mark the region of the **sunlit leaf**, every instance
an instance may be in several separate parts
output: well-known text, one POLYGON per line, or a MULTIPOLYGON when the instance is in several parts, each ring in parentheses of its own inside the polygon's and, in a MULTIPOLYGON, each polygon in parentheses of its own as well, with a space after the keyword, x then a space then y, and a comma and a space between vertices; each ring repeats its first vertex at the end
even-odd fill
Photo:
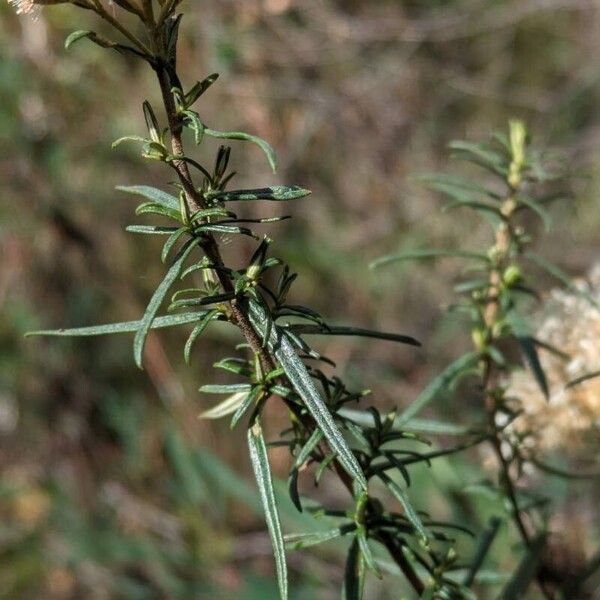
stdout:
MULTIPOLYGON (((331 413, 322 398, 304 364, 297 354, 285 331, 273 324, 268 341, 268 345, 285 371, 287 377, 295 390, 300 396, 319 427, 323 432, 332 450, 337 453, 337 458, 343 467, 364 488, 368 487, 360 465, 348 446, 333 418, 331 413)), ((265 310, 255 300, 249 300, 249 314, 251 322, 259 335, 264 336, 267 326, 267 318, 265 310)))
MULTIPOLYGON (((47 330, 28 332, 25 336, 44 336, 67 337, 81 337, 107 335, 122 333, 134 333, 138 331, 141 326, 142 320, 111 324, 67 329, 47 330)), ((156 329, 180 326, 200 321, 207 314, 205 310, 196 312, 156 317, 152 323, 151 328, 156 329)))
POLYGON ((248 431, 248 442, 253 470, 259 488, 261 499, 274 552, 280 596, 282 600, 287 600, 288 592, 287 567, 285 553, 285 546, 274 492, 267 450, 260 424, 257 420, 248 431))

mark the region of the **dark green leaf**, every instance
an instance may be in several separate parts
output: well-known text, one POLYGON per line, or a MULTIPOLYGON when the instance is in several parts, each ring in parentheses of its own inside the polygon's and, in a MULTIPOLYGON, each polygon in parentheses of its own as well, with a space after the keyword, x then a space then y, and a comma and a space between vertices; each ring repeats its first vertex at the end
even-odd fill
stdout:
MULTIPOLYGON (((284 536, 287 550, 298 550, 313 546, 338 538, 348 532, 344 526, 324 531, 309 533, 291 534, 284 536)), ((355 528, 354 524, 351 525, 355 528)))
POLYGON ((205 315, 197 326, 193 330, 187 340, 184 349, 184 358, 187 365, 191 364, 191 355, 195 342, 204 331, 209 324, 220 316, 220 311, 215 309, 210 311, 205 315))
POLYGON ((600 377, 600 370, 584 374, 574 379, 567 383, 564 389, 568 389, 595 378, 600 377))
POLYGON ((510 311, 507 316, 512 328, 513 333, 519 344, 522 350, 526 360, 540 388, 546 399, 549 399, 549 390, 547 380, 537 352, 536 345, 528 330, 527 325, 515 311, 510 311))
POLYGON ((362 600, 364 591, 365 573, 364 565, 357 538, 355 537, 351 545, 347 556, 346 563, 342 596, 342 600, 362 600))
POLYGON ((429 539, 428 534, 417 512, 413 507, 407 495, 401 487, 390 477, 384 473, 378 473, 378 477, 384 482, 390 491, 402 506, 405 516, 414 528, 416 533, 423 544, 427 544, 429 539))
POLYGON ((419 347, 421 344, 414 338, 408 335, 396 334, 375 331, 353 327, 335 326, 328 325, 324 326, 304 325, 293 325, 289 327, 297 334, 306 335, 340 336, 349 336, 364 337, 389 341, 397 342, 419 347))
POLYGON ((498 600, 518 600, 523 598, 533 580, 536 576, 545 546, 545 533, 535 539, 526 553, 513 576, 501 593, 498 600))
POLYGON ((496 517, 492 517, 487 528, 480 537, 475 553, 474 557, 468 571, 465 576, 463 583, 464 586, 469 587, 472 585, 478 572, 482 566, 485 559, 486 558, 499 530, 502 521, 496 517))

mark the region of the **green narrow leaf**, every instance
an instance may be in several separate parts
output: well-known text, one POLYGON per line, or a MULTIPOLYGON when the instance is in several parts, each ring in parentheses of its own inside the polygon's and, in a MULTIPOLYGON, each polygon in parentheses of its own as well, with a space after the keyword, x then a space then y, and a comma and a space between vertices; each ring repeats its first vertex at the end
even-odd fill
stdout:
POLYGON ((253 201, 258 200, 287 201, 302 198, 312 194, 309 190, 296 186, 288 186, 280 185, 266 188, 245 190, 219 191, 210 192, 206 196, 208 200, 216 199, 222 202, 233 201, 253 201))
POLYGON ((316 428, 312 433, 309 438, 296 457, 295 461, 290 473, 288 484, 288 489, 290 497, 299 512, 303 512, 303 508, 297 486, 298 475, 300 469, 308 460, 312 453, 322 440, 324 435, 320 428, 316 428))
POLYGON ((216 309, 208 312, 205 315, 197 326, 193 330, 187 340, 184 349, 184 357, 186 364, 191 365, 191 354, 196 341, 211 322, 220 316, 220 311, 216 309))
POLYGON ((258 486, 269 532, 274 551, 280 595, 282 600, 287 600, 288 594, 288 588, 287 569, 285 553, 285 545, 276 503, 266 445, 258 419, 248 431, 248 443, 253 470, 258 486))
POLYGON ((218 139, 225 139, 247 141, 254 143, 260 147, 265 154, 273 172, 276 172, 277 166, 277 162, 275 152, 271 145, 264 140, 256 136, 241 132, 223 132, 205 128, 205 134, 218 139))
MULTIPOLYGON (((82 337, 108 335, 122 333, 134 333, 138 331, 141 326, 142 320, 86 327, 68 329, 44 330, 25 333, 25 337, 38 336, 71 337, 82 337)), ((198 311, 200 312, 186 313, 158 317, 154 319, 151 328, 156 329, 172 327, 198 322, 206 315, 206 311, 198 311)))
POLYGON ((349 549, 346 562, 343 588, 342 593, 342 600, 362 600, 364 591, 365 573, 363 558, 359 547, 359 543, 356 537, 355 537, 349 549))
POLYGON ((350 524, 347 528, 343 526, 325 531, 309 533, 291 534, 283 536, 288 550, 298 550, 313 546, 336 539, 355 528, 355 524, 350 524))
POLYGON ((134 343, 134 356, 136 364, 140 369, 143 368, 143 352, 147 336, 158 311, 167 293, 172 285, 178 277, 188 256, 191 251, 200 241, 199 239, 192 239, 184 245, 178 254, 173 264, 156 290, 150 301, 142 318, 140 327, 136 332, 134 343))
POLYGON ((229 415, 237 411, 240 406, 249 395, 249 391, 238 391, 227 398, 210 409, 200 414, 198 418, 200 419, 215 420, 229 415))
POLYGON ((161 254, 161 262, 165 263, 167 259, 170 252, 181 237, 181 236, 187 232, 187 227, 181 227, 174 232, 167 240, 164 245, 161 254))
POLYGON ((399 416, 395 422, 395 426, 401 426, 418 414, 424 408, 443 390, 447 388, 455 378, 463 371, 468 369, 476 363, 479 355, 475 352, 471 352, 464 355, 449 365, 445 370, 432 380, 412 404, 399 416))
MULTIPOLYGON (((267 344, 283 368, 294 389, 302 399, 317 425, 321 429, 331 448, 335 452, 340 463, 347 472, 365 489, 367 488, 366 480, 359 463, 347 444, 326 404, 322 398, 304 364, 297 354, 285 331, 273 323, 267 344)), ((250 299, 249 304, 249 316, 252 324, 259 335, 264 336, 268 325, 268 319, 264 308, 254 300, 250 299)))
POLYGON ((347 336, 364 337, 396 342, 418 347, 421 346, 420 342, 411 336, 406 335, 381 332, 354 327, 338 326, 334 326, 328 325, 324 326, 308 325, 293 325, 289 327, 297 334, 306 335, 347 336))
POLYGON ((65 41, 64 46, 67 50, 75 43, 80 40, 86 38, 90 37, 94 32, 87 30, 77 30, 68 35, 65 41))
POLYGON ((366 567, 370 570, 380 579, 382 578, 382 574, 376 562, 371 549, 369 545, 367 537, 363 527, 358 529, 357 536, 360 550, 365 563, 366 567))
POLYGON ((243 391, 247 393, 250 392, 251 388, 252 387, 250 383, 238 383, 240 384, 208 385, 204 385, 199 388, 199 392, 210 394, 228 394, 243 391))
POLYGON ((135 186, 117 186, 117 190, 130 194, 142 196, 154 203, 162 205, 163 207, 171 209, 179 213, 180 205, 178 198, 159 189, 153 187, 142 185, 137 185, 135 186))
POLYGON ((417 260, 444 257, 457 257, 478 260, 488 263, 490 259, 484 254, 473 252, 456 250, 434 249, 427 249, 421 250, 417 249, 411 250, 394 255, 388 255, 375 260, 370 264, 370 268, 377 268, 395 262, 410 260, 417 260))
POLYGON ((413 507, 404 490, 390 477, 384 473, 378 473, 378 477, 384 482, 390 491, 402 506, 406 517, 413 526, 418 536, 423 544, 428 544, 429 537, 425 528, 417 512, 413 507))
POLYGON ((550 215, 539 202, 532 198, 523 194, 519 194, 516 198, 518 204, 529 209, 539 217, 543 224, 546 232, 550 232, 552 228, 552 219, 550 215))
POLYGON ((230 425, 230 429, 234 429, 247 411, 261 396, 263 393, 263 389, 259 386, 255 386, 247 396, 244 401, 240 404, 232 418, 230 425))
POLYGON ((546 539, 545 534, 542 534, 535 539, 520 563, 515 573, 502 592, 498 600, 518 600, 524 597, 525 593, 536 576, 537 572, 545 546, 546 539))
POLYGON ((600 306, 595 298, 589 293, 577 287, 569 276, 557 266, 551 263, 542 257, 532 252, 527 252, 523 255, 529 260, 537 265, 563 284, 567 289, 589 301, 595 308, 600 308, 600 306))
POLYGON ((512 327, 513 333, 517 340, 521 348, 532 373, 547 401, 549 398, 549 389, 546 377, 538 355, 535 342, 529 333, 526 323, 521 318, 515 311, 509 311, 507 318, 512 327))
POLYGON ((150 235, 170 235, 178 231, 178 227, 163 227, 155 226, 135 225, 131 225, 126 227, 126 231, 132 233, 150 235))
MULTIPOLYGON (((458 436, 465 435, 473 431, 467 427, 457 424, 430 419, 410 419, 400 426, 398 424, 398 417, 396 417, 390 431, 409 431, 421 433, 454 436, 458 436)), ((338 411, 338 414, 363 427, 374 427, 374 419, 372 413, 353 409, 343 408, 338 411)))
POLYGON ((477 574, 481 568, 486 557, 495 539, 501 524, 501 520, 497 517, 492 517, 489 522, 488 526, 481 536, 477 546, 473 560, 463 581, 463 586, 470 587, 476 579, 477 574))

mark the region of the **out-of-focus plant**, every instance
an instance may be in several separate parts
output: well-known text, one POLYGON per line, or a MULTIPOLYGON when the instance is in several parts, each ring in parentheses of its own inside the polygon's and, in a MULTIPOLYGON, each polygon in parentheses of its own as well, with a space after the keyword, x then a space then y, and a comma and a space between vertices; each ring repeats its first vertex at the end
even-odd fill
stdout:
POLYGON ((208 138, 247 141, 259 146, 275 171, 275 153, 266 141, 242 132, 217 130, 207 126, 195 106, 217 79, 216 73, 188 87, 182 83, 177 68, 177 46, 183 0, 65 0, 13 0, 18 12, 28 14, 45 5, 68 4, 94 12, 123 40, 115 41, 90 30, 75 31, 66 41, 67 49, 82 39, 146 62, 156 75, 160 87, 166 125, 149 101, 142 102, 148 134, 121 138, 114 145, 129 142, 142 144, 142 157, 165 164, 177 178, 171 193, 144 185, 121 187, 120 191, 144 198, 135 214, 164 218, 165 225, 136 224, 127 228, 134 234, 166 237, 160 260, 169 265, 139 321, 35 333, 59 336, 91 336, 127 332, 134 333, 134 361, 142 368, 146 338, 152 329, 193 326, 183 350, 189 364, 198 339, 213 322, 222 321, 236 327, 243 339, 234 356, 222 358, 214 366, 237 377, 236 383, 201 386, 202 393, 226 395, 224 400, 202 415, 205 419, 231 416, 231 427, 246 423, 248 447, 274 551, 280 597, 288 598, 286 547, 296 549, 343 537, 349 540, 343 592, 345 599, 361 598, 367 570, 381 578, 382 566, 374 546, 382 545, 417 594, 469 595, 466 587, 449 575, 457 559, 446 531, 452 524, 437 522, 413 507, 405 489, 410 485, 410 466, 453 452, 420 453, 418 444, 429 443, 417 433, 423 423, 412 423, 406 414, 398 423, 395 412, 383 416, 376 408, 369 409, 370 422, 361 424, 344 410, 362 400, 369 392, 350 390, 338 377, 328 375, 321 366, 330 362, 305 341, 311 335, 368 337, 418 346, 413 337, 327 324, 318 312, 287 300, 296 276, 281 259, 270 256, 271 238, 258 236, 249 226, 270 223, 286 218, 243 218, 231 209, 231 204, 265 201, 283 202, 303 198, 310 193, 297 185, 228 190, 236 173, 228 171, 231 147, 221 145, 212 166, 204 165, 184 150, 184 131, 189 129, 198 147, 208 138), (262 424, 272 402, 278 399, 288 408, 289 425, 275 445, 288 447, 293 458, 289 478, 289 494, 299 511, 306 510, 340 521, 334 529, 316 533, 283 536, 262 424), (299 473, 313 468, 316 484, 327 471, 333 472, 351 494, 350 504, 345 508, 323 505, 299 496, 299 473), (251 257, 238 256, 241 267, 224 264, 220 243, 235 236, 248 236, 258 241, 251 257), (395 499, 403 511, 390 510, 373 492, 378 482, 395 499), (180 282, 193 282, 169 295, 180 282), (160 316, 160 308, 167 303, 167 312, 160 316))
MULTIPOLYGON (((549 382, 556 384, 556 373, 547 373, 543 367, 561 364, 565 371, 571 363, 577 330, 598 313, 598 303, 584 288, 575 286, 558 267, 531 251, 533 220, 540 220, 547 232, 550 226, 549 203, 568 194, 566 178, 548 157, 532 148, 525 126, 521 121, 512 120, 507 135, 498 132, 489 143, 452 142, 450 148, 454 157, 483 168, 488 174, 485 184, 455 175, 435 174, 420 177, 428 187, 450 198, 443 210, 468 208, 491 224, 493 235, 490 247, 482 250, 462 249, 417 249, 379 258, 372 266, 379 267, 400 261, 455 257, 468 261, 463 279, 454 287, 460 298, 449 310, 466 317, 472 340, 473 349, 450 365, 417 399, 406 412, 412 417, 422 410, 443 390, 455 386, 464 378, 474 379, 485 414, 486 425, 474 423, 473 428, 487 431, 482 443, 488 441, 495 453, 498 486, 510 506, 510 514, 526 550, 523 560, 501 595, 505 599, 521 597, 536 578, 540 590, 546 598, 585 598, 585 581, 597 567, 598 558, 573 570, 573 562, 562 556, 562 564, 569 564, 570 572, 563 572, 552 558, 551 538, 547 526, 552 516, 551 497, 520 486, 520 479, 531 466, 556 477, 581 477, 545 463, 540 444, 532 444, 561 426, 527 415, 541 396, 548 403, 553 401, 549 382), (575 302, 579 311, 568 320, 553 326, 553 330, 570 328, 569 334, 552 335, 552 327, 541 328, 546 337, 537 337, 529 316, 532 302, 541 300, 535 281, 535 271, 540 268, 569 288, 571 305, 575 302)), ((562 393, 598 376, 597 368, 584 373, 581 363, 570 381, 564 379, 562 393)), ((493 527, 483 541, 474 564, 481 566, 490 549, 497 527, 493 527)), ((580 411, 583 406, 572 406, 573 411, 580 411)))

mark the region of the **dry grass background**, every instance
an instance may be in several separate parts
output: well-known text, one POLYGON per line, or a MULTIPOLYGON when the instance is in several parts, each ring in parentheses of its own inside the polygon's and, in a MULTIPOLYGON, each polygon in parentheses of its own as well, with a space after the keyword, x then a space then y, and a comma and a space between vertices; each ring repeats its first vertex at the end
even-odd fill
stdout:
MULTIPOLYGON (((268 545, 243 475, 248 470, 240 439, 224 426, 200 423, 195 417, 207 401, 194 390, 212 377, 210 366, 224 344, 221 329, 205 338, 191 370, 183 368, 179 350, 182 340, 167 334, 151 341, 147 374, 135 371, 127 338, 71 342, 23 340, 22 333, 35 327, 99 323, 139 317, 159 274, 156 244, 132 239, 123 231, 134 207, 113 186, 146 182, 163 185, 164 172, 140 161, 131 149, 109 150, 112 139, 142 130, 141 101, 158 93, 149 75, 138 65, 84 44, 67 53, 62 44, 69 31, 87 27, 68 9, 43 12, 36 20, 16 19, 4 2, 0 9, 0 263, 0 596, 8 598, 213 598, 219 588, 226 598, 274 598, 268 545)), ((180 61, 188 83, 216 70, 222 78, 206 98, 201 114, 209 125, 253 131, 274 143, 282 165, 276 179, 313 189, 312 198, 291 208, 295 219, 276 230, 277 248, 301 273, 295 298, 342 322, 412 333, 425 343, 421 351, 398 349, 382 343, 328 342, 321 347, 356 386, 374 388, 381 406, 407 404, 430 376, 468 344, 460 323, 442 316, 458 267, 452 262, 369 273, 368 261, 390 250, 424 244, 451 247, 465 240, 474 247, 490 235, 463 216, 438 214, 439 199, 409 179, 411 174, 449 167, 444 145, 453 138, 481 139, 513 115, 525 118, 539 143, 562 151, 574 167, 576 200, 556 207, 556 230, 541 249, 571 274, 583 276, 598 259, 599 99, 600 5, 586 0, 409 1, 385 0, 189 0, 180 61)), ((335 548, 328 553, 293 559, 296 598, 336 597, 340 569, 335 548)), ((430 510, 461 517, 458 489, 482 476, 473 462, 458 469, 447 466, 417 479, 423 498, 435 497, 430 510)), ((254 184, 272 180, 259 151, 236 146, 233 160, 243 183, 254 184)), ((459 410, 442 402, 437 414, 467 417, 474 408, 467 401, 459 410)), ((375 584, 368 598, 395 598, 392 584, 375 584)), ((573 492, 562 488, 555 495, 567 500, 573 492)), ((270 424, 274 431, 282 421, 275 413, 270 424)))

